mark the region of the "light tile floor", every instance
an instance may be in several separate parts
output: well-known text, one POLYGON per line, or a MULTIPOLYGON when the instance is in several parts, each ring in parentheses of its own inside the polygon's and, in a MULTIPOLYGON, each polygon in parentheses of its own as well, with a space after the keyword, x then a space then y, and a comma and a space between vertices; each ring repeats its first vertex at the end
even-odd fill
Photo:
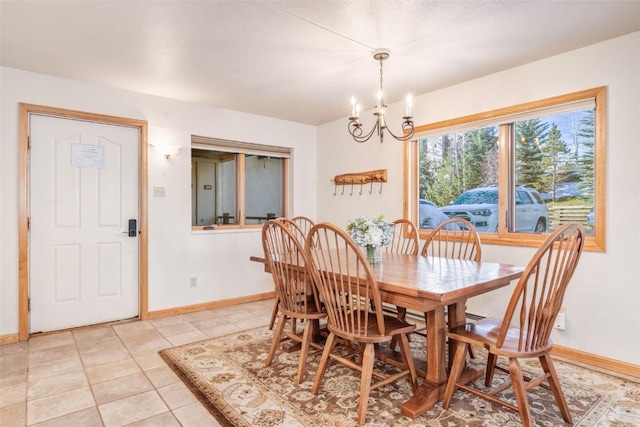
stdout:
POLYGON ((0 346, 0 427, 36 426, 40 427, 147 426, 219 426, 216 421, 157 354, 159 350, 268 324, 274 300, 256 302, 145 321, 130 321, 35 336, 24 342, 0 346))

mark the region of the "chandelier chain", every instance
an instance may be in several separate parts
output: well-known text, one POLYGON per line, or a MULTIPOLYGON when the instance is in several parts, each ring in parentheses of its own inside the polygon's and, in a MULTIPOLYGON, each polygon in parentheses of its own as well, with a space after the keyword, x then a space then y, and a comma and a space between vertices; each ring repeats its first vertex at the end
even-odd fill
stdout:
POLYGON ((380 91, 382 94, 383 88, 383 58, 380 58, 379 62, 380 62, 380 91))

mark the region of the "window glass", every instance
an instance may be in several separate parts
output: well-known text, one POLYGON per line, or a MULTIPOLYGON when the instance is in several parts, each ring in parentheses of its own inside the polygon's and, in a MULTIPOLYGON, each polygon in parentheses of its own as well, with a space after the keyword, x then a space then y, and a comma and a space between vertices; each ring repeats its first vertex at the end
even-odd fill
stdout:
POLYGON ((562 224, 575 221, 582 224, 587 235, 586 248, 590 250, 604 250, 605 244, 605 152, 606 87, 601 87, 565 95, 423 126, 416 127, 416 140, 405 145, 411 169, 406 174, 410 184, 406 186, 410 200, 405 204, 409 209, 407 216, 415 219, 423 235, 449 217, 459 217, 470 221, 481 234, 483 242, 535 246, 562 224))
POLYGON ((283 186, 282 181, 283 159, 267 156, 247 155, 245 163, 245 189, 246 224, 257 224, 264 223, 266 220, 278 217, 283 216, 282 190, 283 186))
POLYGON ((236 155, 232 153, 210 150, 192 149, 192 226, 200 225, 204 226, 216 224, 233 224, 235 220, 235 199, 236 177, 235 169, 236 155))
POLYGON ((567 221, 576 220, 583 223, 588 234, 593 234, 593 227, 588 220, 589 213, 594 209, 594 111, 593 107, 515 122, 515 178, 517 184, 527 187, 536 198, 540 195, 546 206, 546 212, 539 200, 529 209, 520 209, 516 206, 515 213, 516 231, 550 232, 567 221))
POLYGON ((236 176, 237 154, 232 154, 226 153, 219 165, 219 172, 218 174, 219 184, 216 189, 219 203, 215 210, 217 224, 233 224, 237 223, 235 216, 236 208, 236 176))
POLYGON ((491 126, 424 138, 419 140, 419 192, 420 196, 419 221, 419 228, 428 229, 433 228, 449 217, 458 216, 474 222, 477 227, 482 227, 483 231, 494 232, 497 224, 497 212, 498 194, 496 185, 498 181, 498 126, 491 126))
POLYGON ((192 194, 192 227, 203 229, 257 227, 268 219, 285 216, 289 206, 288 189, 290 148, 271 146, 210 138, 193 135, 192 140, 192 162, 191 166, 192 194))

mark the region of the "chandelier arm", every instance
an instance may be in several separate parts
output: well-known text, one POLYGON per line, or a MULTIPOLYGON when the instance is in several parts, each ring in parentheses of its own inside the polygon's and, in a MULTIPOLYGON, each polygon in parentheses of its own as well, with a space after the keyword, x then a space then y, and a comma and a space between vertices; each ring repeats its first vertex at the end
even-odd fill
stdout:
POLYGON ((356 142, 361 143, 368 141, 379 126, 378 120, 376 121, 372 129, 367 134, 363 136, 362 125, 356 120, 350 120, 348 126, 348 130, 351 135, 356 142))
POLYGON ((402 129, 403 135, 400 136, 393 133, 389 127, 386 127, 386 129, 392 137, 399 141, 406 141, 413 137, 415 133, 414 125, 410 117, 405 119, 405 120, 402 124, 402 129))

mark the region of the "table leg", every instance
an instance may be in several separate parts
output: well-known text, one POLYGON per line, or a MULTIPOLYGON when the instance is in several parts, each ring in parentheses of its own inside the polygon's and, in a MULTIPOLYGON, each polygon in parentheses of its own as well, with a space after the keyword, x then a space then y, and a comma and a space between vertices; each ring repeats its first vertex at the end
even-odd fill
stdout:
MULTIPOLYGON (((424 380, 410 399, 402 405, 401 410, 402 414, 412 418, 416 418, 428 411, 439 401, 443 398, 447 382, 447 375, 445 349, 446 345, 444 307, 439 307, 432 311, 425 313, 427 331, 427 372, 424 380)), ((465 322, 465 301, 461 301, 448 307, 448 313, 450 325, 457 325, 465 322)), ((460 378, 463 383, 474 381, 483 376, 482 369, 473 368, 466 366, 463 371, 460 378)), ((453 354, 455 347, 453 343, 449 343, 449 354, 453 354)))
POLYGON ((420 385, 412 397, 402 405, 401 411, 404 415, 414 418, 429 410, 443 397, 447 379, 445 367, 445 326, 444 307, 438 307, 433 310, 425 313, 427 349, 427 370, 425 379, 420 385))

